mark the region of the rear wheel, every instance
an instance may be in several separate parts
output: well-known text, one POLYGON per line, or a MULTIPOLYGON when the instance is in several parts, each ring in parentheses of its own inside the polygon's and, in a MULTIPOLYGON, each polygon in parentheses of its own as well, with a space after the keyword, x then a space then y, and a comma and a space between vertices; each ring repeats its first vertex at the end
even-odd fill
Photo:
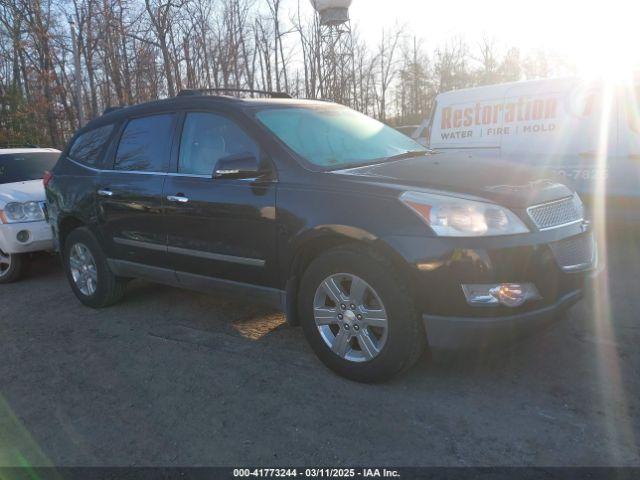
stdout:
POLYGON ((18 254, 9 254, 0 250, 0 284, 7 283, 11 283, 19 280, 23 273, 26 263, 24 255, 18 254))
POLYGON ((412 297, 402 278, 395 273, 395 268, 383 258, 373 253, 364 253, 354 248, 343 247, 326 253, 311 263, 303 277, 299 299, 302 325, 307 339, 318 357, 331 369, 341 375, 356 381, 373 382, 386 380, 412 367, 426 346, 426 336, 412 297))
POLYGON ((64 253, 64 264, 68 280, 77 298, 84 304, 93 308, 102 308, 118 302, 124 294, 125 280, 116 277, 109 267, 106 257, 92 233, 84 227, 75 230, 70 233, 65 242, 64 253))

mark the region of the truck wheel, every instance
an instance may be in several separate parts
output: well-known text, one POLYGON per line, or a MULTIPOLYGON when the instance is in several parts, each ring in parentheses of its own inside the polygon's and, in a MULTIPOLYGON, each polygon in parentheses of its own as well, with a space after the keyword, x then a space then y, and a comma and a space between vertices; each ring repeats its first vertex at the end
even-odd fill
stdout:
POLYGON ((94 308, 102 308, 116 303, 123 297, 125 286, 125 281, 115 276, 108 265, 106 257, 94 236, 89 230, 83 227, 72 231, 68 236, 65 242, 63 256, 65 270, 72 289, 76 296, 84 305, 94 308))
POLYGON ((302 326, 306 337, 312 348, 323 363, 335 372, 352 380, 369 383, 387 380, 413 366, 424 350, 426 343, 426 336, 422 322, 412 296, 404 281, 387 260, 373 253, 363 253, 361 248, 341 247, 321 255, 309 265, 302 279, 299 298, 299 308, 302 326))
POLYGON ((12 283, 20 279, 24 271, 26 265, 26 261, 23 254, 7 254, 0 250, 0 284, 12 283))

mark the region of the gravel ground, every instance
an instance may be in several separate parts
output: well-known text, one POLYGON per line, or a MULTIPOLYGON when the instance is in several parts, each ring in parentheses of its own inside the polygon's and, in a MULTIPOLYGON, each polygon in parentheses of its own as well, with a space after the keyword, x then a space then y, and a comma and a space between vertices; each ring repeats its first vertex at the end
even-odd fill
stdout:
POLYGON ((307 347, 300 329, 288 327, 279 313, 233 302, 214 294, 204 295, 137 281, 130 284, 124 303, 98 312, 81 306, 71 292, 55 258, 39 257, 25 281, 0 288, 0 465, 116 466, 361 465, 417 466, 524 465, 640 465, 640 336, 639 309, 640 240, 618 239, 609 246, 609 268, 564 322, 510 347, 477 351, 435 352, 431 364, 425 357, 409 374, 385 385, 370 386, 349 382, 327 371, 307 347))

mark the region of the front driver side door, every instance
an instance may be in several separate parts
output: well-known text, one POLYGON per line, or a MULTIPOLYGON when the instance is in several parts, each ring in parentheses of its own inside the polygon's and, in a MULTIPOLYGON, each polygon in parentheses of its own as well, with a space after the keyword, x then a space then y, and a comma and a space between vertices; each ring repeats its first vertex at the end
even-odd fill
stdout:
POLYGON ((165 217, 168 236, 168 254, 182 284, 190 287, 202 277, 252 284, 271 288, 275 287, 276 255, 276 222, 275 213, 276 183, 274 174, 251 179, 213 179, 212 175, 216 162, 221 158, 240 153, 249 153, 260 159, 263 155, 258 143, 234 119, 221 113, 203 112, 187 112, 184 117, 176 170, 167 176, 164 191, 166 203, 165 217))

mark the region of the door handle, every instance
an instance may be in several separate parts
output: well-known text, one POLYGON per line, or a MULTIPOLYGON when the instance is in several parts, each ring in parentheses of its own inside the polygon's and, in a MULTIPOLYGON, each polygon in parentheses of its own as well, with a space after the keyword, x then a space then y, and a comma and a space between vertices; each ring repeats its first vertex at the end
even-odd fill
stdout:
POLYGON ((189 202, 189 198, 186 197, 181 195, 174 195, 176 196, 171 195, 166 197, 168 201, 172 202, 181 203, 185 203, 189 202))
POLYGON ((97 194, 100 196, 110 197, 113 196, 113 192, 111 190, 107 189, 102 189, 97 191, 97 194))

